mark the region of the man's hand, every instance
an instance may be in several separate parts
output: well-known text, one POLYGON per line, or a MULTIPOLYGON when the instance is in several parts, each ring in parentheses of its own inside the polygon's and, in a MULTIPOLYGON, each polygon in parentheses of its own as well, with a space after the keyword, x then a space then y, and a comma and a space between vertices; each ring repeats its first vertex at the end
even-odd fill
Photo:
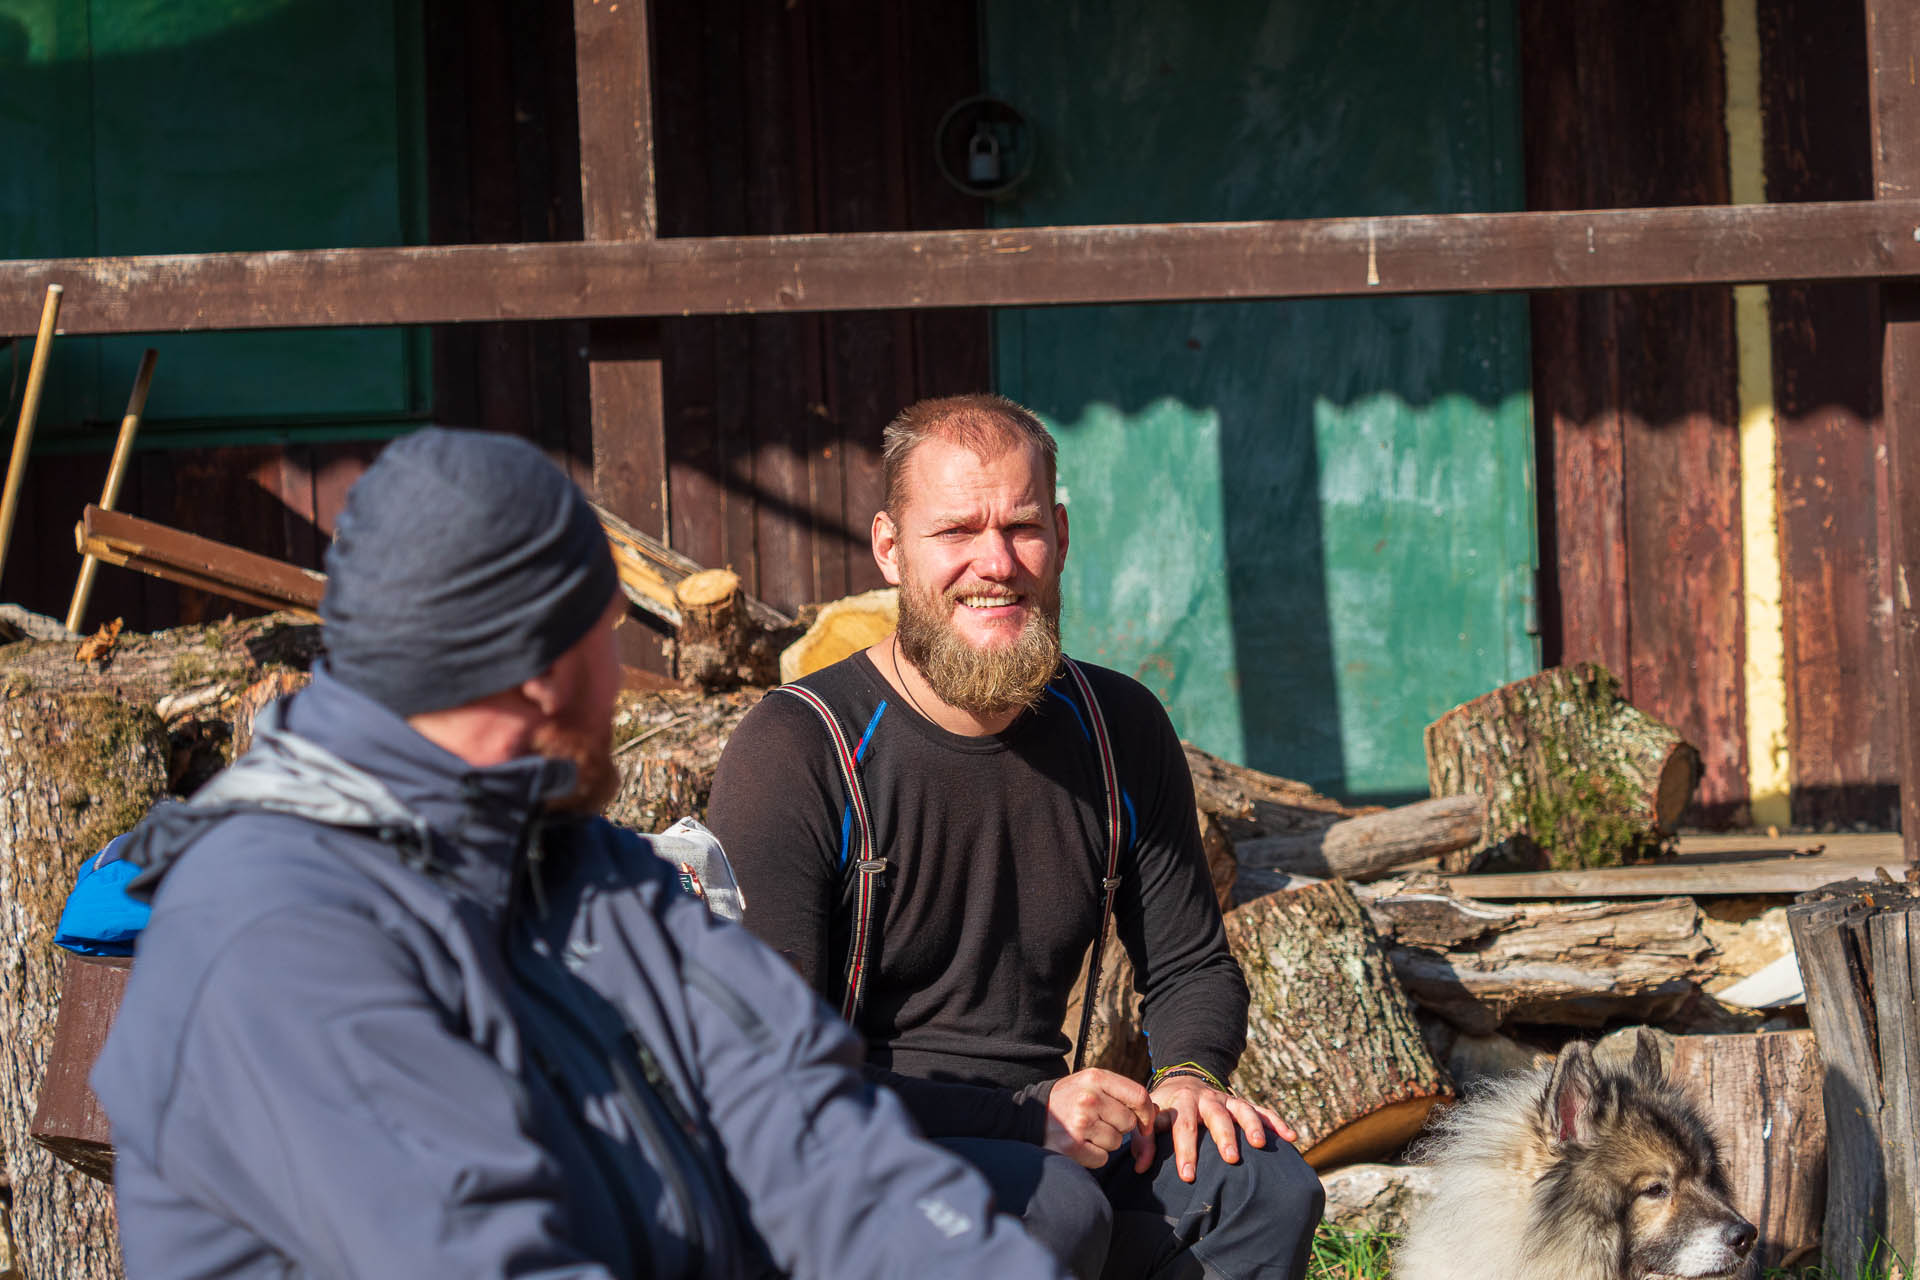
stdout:
POLYGON ((1130 1135, 1135 1138, 1136 1169, 1144 1171, 1152 1156, 1156 1110, 1144 1085, 1118 1074, 1091 1067, 1057 1080, 1049 1091, 1045 1148, 1066 1155, 1084 1167, 1099 1170, 1130 1135))
MULTIPOLYGON (((1237 1163, 1240 1157, 1237 1130, 1244 1130, 1248 1142, 1255 1147, 1266 1147, 1269 1128, 1283 1140, 1292 1142, 1297 1134, 1272 1110, 1212 1087, 1205 1080, 1193 1075, 1169 1075, 1150 1095, 1157 1112, 1157 1129, 1171 1129, 1174 1159, 1179 1177, 1186 1182, 1194 1181, 1200 1127, 1204 1125, 1225 1163, 1237 1163)), ((1150 1158, 1152 1141, 1145 1144, 1150 1158)), ((1136 1160, 1137 1169, 1146 1166, 1136 1160)))

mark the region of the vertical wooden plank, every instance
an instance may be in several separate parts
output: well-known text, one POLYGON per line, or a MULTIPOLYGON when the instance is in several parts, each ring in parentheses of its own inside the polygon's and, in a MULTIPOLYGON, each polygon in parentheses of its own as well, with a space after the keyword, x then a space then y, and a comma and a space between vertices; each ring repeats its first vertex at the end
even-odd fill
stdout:
MULTIPOLYGON (((573 0, 583 230, 587 240, 651 239, 656 227, 648 10, 646 0, 573 0)), ((641 530, 666 539, 669 535, 659 324, 651 320, 616 320, 591 324, 588 329, 588 396, 592 435, 593 486, 599 500, 641 530)), ((621 630, 624 659, 655 670, 666 670, 666 656, 653 633, 630 626, 621 630)))
MULTIPOLYGON (((1898 822, 1898 730, 1893 717, 1890 593, 1883 584, 1885 504, 1881 497, 1877 287, 1858 284, 1772 285, 1770 293, 1779 466, 1779 512, 1794 823, 1817 828, 1863 823, 1890 828, 1898 822)), ((1870 199, 1873 193, 1863 9, 1804 0, 1758 0, 1757 11, 1762 43, 1767 196, 1773 202, 1870 199)))
MULTIPOLYGON (((1915 611, 1913 593, 1920 588, 1920 425, 1920 286, 1894 285, 1882 288, 1881 389, 1887 448, 1894 584, 1894 656, 1898 676, 1895 705, 1902 741, 1900 773, 1903 832, 1908 863, 1920 866, 1920 720, 1920 614, 1915 611)), ((1866 0, 1866 17, 1875 198, 1911 198, 1920 191, 1920 132, 1915 113, 1920 110, 1920 16, 1901 0, 1866 0)))

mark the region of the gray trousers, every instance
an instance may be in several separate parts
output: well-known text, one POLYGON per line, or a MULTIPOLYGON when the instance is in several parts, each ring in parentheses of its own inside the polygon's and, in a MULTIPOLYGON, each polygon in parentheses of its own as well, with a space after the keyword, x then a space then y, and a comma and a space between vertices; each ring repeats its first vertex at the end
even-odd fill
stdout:
POLYGON ((1202 1133, 1193 1184, 1179 1179, 1166 1135, 1157 1135, 1155 1162, 1143 1173, 1134 1173, 1130 1148, 1123 1146, 1102 1170, 1088 1171, 1067 1158, 1023 1142, 982 1139, 941 1139, 941 1144, 965 1158, 987 1177, 1001 1209, 1013 1214, 1081 1280, 1305 1280, 1311 1240, 1325 1202, 1320 1180, 1291 1146, 1274 1139, 1262 1150, 1242 1142, 1240 1163, 1228 1165, 1202 1133))

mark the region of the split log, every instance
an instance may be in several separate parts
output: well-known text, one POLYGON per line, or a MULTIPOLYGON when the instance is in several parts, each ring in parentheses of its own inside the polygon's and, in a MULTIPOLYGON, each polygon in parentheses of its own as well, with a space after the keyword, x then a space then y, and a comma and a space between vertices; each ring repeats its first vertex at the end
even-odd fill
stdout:
POLYGON ((1617 680, 1602 667, 1585 663, 1549 670, 1501 688, 1447 712, 1425 730, 1431 794, 1437 796, 1471 794, 1485 796, 1488 805, 1484 838, 1442 861, 1451 873, 1495 864, 1510 869, 1568 869, 1615 865, 1647 859, 1670 849, 1676 825, 1702 772, 1699 753, 1674 730, 1622 700, 1617 680))
POLYGON ((1669 1077, 1695 1100, 1718 1139, 1735 1206, 1759 1231, 1749 1275, 1756 1275, 1811 1247, 1820 1238, 1827 1176, 1827 1129, 1822 1107, 1822 1067, 1813 1031, 1797 1030, 1748 1035, 1675 1036, 1669 1077))
POLYGON ((1337 876, 1356 881, 1369 880, 1416 861, 1473 846, 1482 838, 1487 803, 1479 795, 1452 795, 1344 819, 1322 828, 1298 833, 1244 838, 1234 848, 1236 858, 1244 866, 1329 878, 1337 876))
POLYGON ((674 645, 676 675, 708 688, 725 689, 745 684, 767 685, 775 682, 781 649, 791 637, 791 627, 769 630, 750 612, 738 576, 729 570, 713 568, 688 575, 674 587, 674 599, 681 618, 674 645))
POLYGON ((1457 897, 1443 888, 1410 887, 1407 891, 1370 900, 1367 912, 1390 948, 1394 972, 1412 1000, 1470 1034, 1486 1035, 1509 1022, 1598 1028, 1610 1020, 1661 1021, 1680 1017, 1699 999, 1699 982, 1711 972, 1711 945, 1703 932, 1700 912, 1691 898, 1503 906, 1457 897))
POLYGON ((1384 947, 1351 889, 1339 880, 1259 898, 1227 914, 1227 935, 1253 993, 1246 1048, 1233 1082, 1237 1091, 1278 1111, 1295 1129, 1306 1160, 1317 1169, 1376 1158, 1399 1148, 1420 1131, 1433 1105, 1452 1096, 1450 1081, 1427 1047, 1406 996, 1395 979, 1384 947))
POLYGON ((1869 1252, 1879 1240, 1906 1261, 1920 1259, 1920 1019, 1920 890, 1891 882, 1846 881, 1804 894, 1787 913, 1806 990, 1808 1015, 1825 1069, 1824 1106, 1828 1140, 1827 1199, 1822 1238, 1827 1275, 1861 1275, 1869 1252))
POLYGON ((57 1015, 62 954, 51 944, 57 921, 80 862, 137 821, 166 788, 168 749, 166 733, 152 712, 101 694, 34 693, 0 702, 0 1027, 0 1142, 12 1191, 12 1226, 23 1272, 32 1280, 54 1277, 106 1278, 121 1271, 109 1189, 62 1164, 28 1138, 35 1096, 47 1066, 57 1015))
POLYGON ((898 590, 889 586, 826 603, 817 610, 805 632, 782 652, 779 659, 779 680, 789 683, 883 640, 896 628, 898 590))

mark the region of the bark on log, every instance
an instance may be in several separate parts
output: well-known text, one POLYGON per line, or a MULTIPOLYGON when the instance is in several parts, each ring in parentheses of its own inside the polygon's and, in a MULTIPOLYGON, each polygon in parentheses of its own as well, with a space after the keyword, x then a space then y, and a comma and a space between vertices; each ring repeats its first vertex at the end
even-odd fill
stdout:
POLYGON ((643 833, 657 832, 684 816, 703 818, 720 754, 737 724, 767 691, 758 687, 719 692, 674 689, 621 694, 615 713, 615 759, 623 781, 605 814, 610 820, 643 833))
POLYGON ((1425 739, 1431 792, 1434 796, 1476 794, 1488 800, 1486 830, 1481 842, 1443 859, 1443 869, 1453 872, 1495 865, 1517 869, 1565 869, 1617 865, 1646 859, 1669 850, 1678 819, 1701 774, 1700 754, 1669 727, 1622 700, 1617 680, 1601 666, 1579 664, 1545 671, 1452 709, 1426 728, 1425 739))
POLYGON ((737 575, 727 569, 712 569, 690 574, 673 588, 680 621, 675 638, 676 675, 708 689, 730 689, 744 684, 767 685, 777 680, 780 651, 793 636, 790 626, 769 630, 750 610, 737 575))
POLYGON ((1433 1104, 1452 1096, 1451 1082, 1426 1045, 1407 998, 1392 974, 1385 949, 1352 891, 1343 881, 1331 881, 1254 900, 1227 914, 1227 934, 1252 992, 1247 1045, 1233 1082, 1238 1091, 1277 1110, 1296 1130, 1307 1161, 1317 1169, 1376 1158, 1398 1148, 1419 1132, 1433 1104))
POLYGON ((1426 800, 1384 811, 1347 818, 1315 831, 1245 838, 1235 846, 1235 856, 1243 866, 1328 878, 1340 877, 1355 881, 1371 880, 1406 864, 1473 846, 1482 838, 1487 803, 1478 795, 1452 795, 1426 800))
POLYGON ((21 1270, 29 1280, 76 1277, 82 1280, 118 1276, 120 1267, 110 1191, 65 1165, 28 1139, 30 1120, 50 1050, 58 1006, 61 965, 51 937, 80 862, 133 824, 165 790, 168 749, 166 732, 151 711, 99 693, 34 693, 0 702, 0 1027, 0 1141, 13 1194, 12 1224, 21 1270))
POLYGON ((1691 898, 1502 906, 1457 897, 1443 888, 1412 888, 1368 902, 1369 915, 1389 947, 1394 971, 1412 1000, 1470 1034, 1485 1035, 1510 1022, 1595 1028, 1617 1019, 1657 1022, 1682 1016, 1699 997, 1698 984, 1711 973, 1711 945, 1704 934, 1700 912, 1691 898))
POLYGON ((1305 784, 1230 763, 1188 744, 1183 744, 1194 786, 1197 807, 1215 818, 1235 846, 1254 838, 1321 831, 1344 818, 1380 811, 1376 808, 1355 809, 1316 792, 1305 784))
POLYGON ((1825 1268, 1830 1275, 1854 1276, 1878 1241, 1911 1264, 1920 1259, 1920 1019, 1920 892, 1904 884, 1847 881, 1804 894, 1787 913, 1806 990, 1808 1012, 1825 1070, 1823 1102, 1828 1135, 1827 1200, 1822 1236, 1825 1268))
POLYGON ((1822 1067, 1812 1031, 1798 1030, 1751 1035, 1675 1036, 1670 1077, 1696 1101, 1717 1136, 1735 1207, 1757 1227, 1759 1236, 1747 1273, 1751 1277, 1814 1244, 1820 1237, 1826 1185, 1826 1122, 1822 1107, 1822 1067))

